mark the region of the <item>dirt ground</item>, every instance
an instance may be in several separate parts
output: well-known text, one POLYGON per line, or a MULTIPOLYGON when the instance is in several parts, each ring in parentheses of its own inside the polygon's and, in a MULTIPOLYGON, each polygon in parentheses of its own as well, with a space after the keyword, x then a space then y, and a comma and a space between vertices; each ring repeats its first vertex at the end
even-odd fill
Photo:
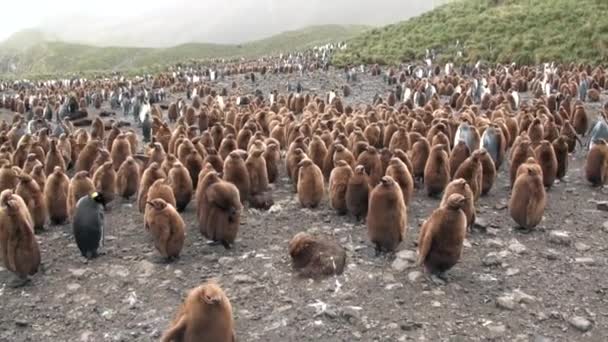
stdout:
MULTIPOLYGON (((536 231, 525 233, 515 229, 506 207, 509 194, 507 165, 503 165, 493 190, 478 202, 478 226, 467 238, 462 259, 448 274, 448 283, 434 283, 412 262, 420 224, 440 203, 417 190, 408 211, 409 231, 396 256, 376 257, 367 237, 365 224, 335 214, 325 201, 318 210, 301 210, 284 173, 273 189, 275 204, 268 212, 244 209, 238 239, 233 250, 208 245, 198 232, 195 216, 196 203, 192 203, 183 215, 188 227, 186 241, 181 258, 173 264, 162 264, 143 227, 143 216, 136 210, 135 201, 119 200, 112 204, 105 221, 107 238, 103 256, 87 263, 79 254, 71 232, 71 225, 51 226, 37 237, 41 248, 43 267, 27 287, 16 289, 8 287, 13 275, 0 266, 0 341, 157 341, 189 289, 210 278, 218 279, 232 303, 239 341, 595 341, 608 341, 608 212, 597 211, 595 201, 608 199, 607 191, 589 187, 581 176, 585 153, 579 149, 571 158, 567 178, 549 190, 545 217, 536 231), (300 230, 329 234, 347 249, 348 259, 344 274, 316 282, 293 276, 287 250, 287 241, 300 230)), ((369 102, 376 92, 385 96, 386 88, 380 77, 362 76, 353 89, 352 103, 369 102)), ((342 84, 345 80, 341 73, 316 74, 302 77, 304 89, 323 93, 342 84)), ((266 93, 275 88, 284 93, 288 76, 268 76, 256 85, 266 93)), ((238 75, 244 93, 254 89, 238 75)), ((291 76, 291 83, 295 85, 296 76, 291 76)))

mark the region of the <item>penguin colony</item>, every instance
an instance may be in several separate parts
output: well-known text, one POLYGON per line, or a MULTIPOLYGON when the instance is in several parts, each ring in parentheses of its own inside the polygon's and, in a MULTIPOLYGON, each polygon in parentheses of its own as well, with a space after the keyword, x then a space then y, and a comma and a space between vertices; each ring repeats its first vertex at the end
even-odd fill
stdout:
MULTIPOLYGON (((569 155, 582 144, 581 135, 588 139, 588 153, 582 177, 592 186, 604 186, 608 181, 608 131, 604 112, 593 128, 576 88, 582 79, 591 84, 590 99, 607 84, 604 69, 565 65, 550 75, 551 84, 543 83, 542 70, 527 67, 497 68, 484 71, 484 89, 476 79, 452 72, 427 79, 414 79, 403 70, 388 69, 389 84, 402 83, 389 92, 386 103, 379 95, 372 104, 348 105, 334 91, 328 95, 274 92, 270 101, 262 96, 230 96, 225 88, 221 95, 206 82, 190 83, 166 73, 151 80, 156 87, 170 87, 173 93, 187 92, 189 102, 179 98, 163 109, 144 100, 139 128, 144 138, 141 147, 136 128, 125 128, 115 120, 105 122, 100 118, 75 120, 47 118, 44 113, 70 110, 71 103, 80 103, 79 111, 101 107, 101 95, 88 103, 89 92, 107 92, 117 84, 72 84, 67 91, 38 86, 37 106, 25 110, 32 90, 21 90, 13 97, 1 97, 0 106, 16 114, 0 123, 0 252, 4 266, 16 276, 15 287, 26 283, 44 261, 35 235, 70 222, 78 251, 88 260, 100 256, 104 242, 104 216, 112 215, 111 206, 132 198, 143 217, 144 230, 163 262, 176 261, 182 252, 186 234, 200 234, 203 239, 228 249, 239 243, 238 235, 246 208, 270 209, 273 203, 272 191, 283 176, 288 178, 295 199, 301 207, 311 210, 327 205, 338 215, 347 215, 366 227, 370 246, 378 255, 397 251, 404 241, 413 240, 408 225, 409 204, 427 196, 442 200, 418 229, 418 264, 431 274, 442 276, 460 261, 466 236, 472 234, 479 202, 492 190, 501 166, 507 169, 511 188, 507 211, 517 228, 533 230, 542 223, 552 185, 567 175, 569 155), (196 212, 196 227, 187 227, 181 215, 190 207, 196 212), (519 91, 532 93, 535 98, 520 102, 519 91), (33 122, 44 126, 35 131, 25 130, 33 122), (559 92, 545 94, 546 84, 559 92)), ((231 302, 217 283, 209 282, 192 289, 160 341, 235 341, 231 302)), ((302 277, 318 278, 342 273, 348 263, 345 250, 330 237, 299 232, 286 246, 295 271, 302 277)), ((262 70, 233 68, 230 72, 252 74, 262 70)), ((345 98, 353 91, 345 85, 345 98)), ((370 69, 378 75, 378 65, 370 69)))

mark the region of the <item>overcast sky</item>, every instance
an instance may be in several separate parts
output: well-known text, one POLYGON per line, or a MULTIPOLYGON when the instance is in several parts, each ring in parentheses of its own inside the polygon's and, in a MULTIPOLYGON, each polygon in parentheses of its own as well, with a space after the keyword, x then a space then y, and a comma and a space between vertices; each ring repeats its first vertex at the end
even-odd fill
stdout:
POLYGON ((262 38, 287 30, 292 30, 311 25, 328 24, 353 24, 382 25, 407 19, 430 9, 444 0, 217 0, 148 0, 144 1, 124 0, 9 0, 10 4, 3 4, 3 17, 0 21, 0 41, 13 33, 28 28, 40 28, 64 40, 104 45, 169 46, 187 42, 239 43, 262 38))

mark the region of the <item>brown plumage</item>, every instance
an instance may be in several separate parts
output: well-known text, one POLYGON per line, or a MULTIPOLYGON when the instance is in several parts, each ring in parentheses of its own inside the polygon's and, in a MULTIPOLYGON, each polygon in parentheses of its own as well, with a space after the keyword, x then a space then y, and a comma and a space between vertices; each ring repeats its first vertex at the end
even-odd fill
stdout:
POLYGON ((118 170, 116 174, 116 182, 117 194, 123 198, 128 199, 132 196, 136 194, 139 186, 140 180, 140 169, 139 165, 136 161, 132 156, 128 156, 126 160, 122 164, 118 170))
POLYGON ((297 189, 298 199, 302 207, 307 208, 314 208, 318 207, 322 200, 324 195, 324 183, 322 170, 309 159, 304 159, 298 164, 299 170, 297 189))
POLYGON ((144 219, 146 229, 153 237, 155 247, 163 258, 171 260, 178 258, 181 252, 185 238, 185 222, 174 207, 161 198, 157 198, 147 202, 147 208, 144 219))
POLYGON ((111 158, 113 165, 114 170, 117 171, 126 159, 132 154, 131 149, 130 143, 125 134, 119 134, 114 141, 112 146, 111 153, 111 158))
POLYGON ((144 213, 146 205, 148 199, 147 195, 150 188, 155 181, 159 179, 163 179, 167 177, 158 163, 152 163, 143 173, 141 178, 138 195, 138 208, 140 213, 144 213))
POLYGON ((593 141, 593 145, 587 155, 585 166, 585 179, 594 186, 604 186, 608 181, 608 143, 603 139, 598 139, 593 141))
POLYGON ((510 185, 513 186, 516 178, 517 170, 521 164, 525 162, 529 157, 534 157, 535 155, 533 150, 531 146, 531 142, 527 139, 523 139, 519 144, 513 146, 510 159, 510 167, 509 171, 510 177, 510 185))
POLYGON ((88 171, 80 171, 75 174, 71 180, 68 189, 68 200, 67 198, 69 216, 72 217, 74 213, 75 206, 79 199, 92 193, 95 192, 95 187, 92 180, 89 176, 88 171))
POLYGON ((229 300, 219 286, 213 283, 207 283, 191 290, 168 329, 163 334, 160 340, 162 342, 200 342, 204 341, 223 342, 235 342, 234 323, 232 315, 232 308, 229 300))
MULTIPOLYGON (((217 180, 205 186, 203 205, 205 206, 201 212, 200 218, 205 221, 204 230, 203 235, 208 239, 222 244, 227 250, 234 242, 237 235, 240 223, 240 215, 242 208, 238 190, 232 183, 221 180, 217 180)), ((213 177, 214 173, 210 173, 203 179, 203 183, 209 177, 213 177)))
POLYGON ((546 196, 545 189, 543 185, 542 171, 540 165, 533 163, 523 163, 518 171, 518 175, 513 187, 512 193, 509 202, 509 212, 514 221, 520 226, 527 229, 531 229, 538 225, 541 221, 543 216, 546 202, 546 196))
POLYGON ((90 171, 97 156, 98 152, 102 147, 102 143, 98 140, 89 140, 84 147, 80 152, 76 161, 75 168, 75 172, 84 171, 90 171))
POLYGON ((414 190, 414 183, 413 178, 410 173, 405 163, 397 158, 392 158, 386 171, 386 176, 389 176, 395 180, 400 187, 402 191, 404 198, 405 205, 409 206, 414 190))
POLYGON ((357 166, 349 180, 346 193, 346 205, 349 213, 354 216, 358 220, 367 216, 367 212, 369 204, 369 193, 371 192, 371 188, 369 184, 369 178, 363 166, 357 166))
POLYGON ((449 182, 450 176, 448 153, 446 152, 445 145, 440 144, 432 147, 424 171, 424 185, 427 195, 432 197, 440 195, 442 193, 449 182))
POLYGON ((20 196, 14 194, 12 190, 4 190, 0 195, 0 250, 1 258, 6 268, 18 277, 18 281, 12 284, 15 287, 22 285, 27 282, 27 277, 35 274, 38 270, 40 263, 40 252, 38 243, 34 235, 33 223, 26 204, 20 196))
POLYGON ((42 231, 47 219, 47 213, 43 193, 38 184, 28 174, 22 173, 19 177, 19 182, 16 187, 15 194, 21 197, 28 208, 33 224, 33 228, 35 232, 42 231))
POLYGON ((15 168, 9 162, 5 161, 0 168, 0 192, 5 191, 3 190, 9 189, 14 190, 18 182, 18 174, 15 168))
POLYGON ((224 172, 223 179, 235 185, 239 191, 239 196, 242 202, 247 201, 249 197, 251 188, 250 180, 245 161, 242 157, 238 150, 231 152, 224 162, 224 172))
POLYGON ((61 168, 64 172, 67 170, 64 158, 58 148, 56 139, 52 139, 50 142, 50 146, 49 151, 46 157, 44 165, 45 165, 45 173, 48 174, 52 173, 56 166, 61 168))
MULTIPOLYGON (((150 187, 148 190, 147 195, 146 203, 148 203, 155 199, 159 198, 170 204, 174 207, 176 206, 176 200, 171 187, 167 178, 162 178, 156 180, 150 187)), ((146 205, 145 212, 149 211, 149 205, 146 205)))
POLYGON ((440 275, 453 267, 459 260, 461 256, 463 248, 463 244, 466 234, 466 228, 467 220, 463 208, 466 204, 466 200, 464 196, 456 193, 450 196, 438 209, 434 210, 428 219, 422 225, 418 243, 418 264, 423 265, 428 272, 440 275))
POLYGON ((62 171, 60 167, 56 167, 53 172, 48 177, 45 184, 44 193, 44 200, 51 223, 58 225, 65 223, 69 217, 67 203, 69 185, 70 181, 66 174, 62 171))
POLYGON ((431 152, 431 148, 429 142, 423 137, 416 133, 419 137, 416 141, 412 141, 412 149, 410 155, 413 169, 412 174, 414 178, 419 179, 424 177, 425 168, 431 152))
POLYGON ((469 149, 464 140, 459 140, 452 150, 450 154, 449 159, 450 177, 454 178, 454 175, 460 166, 466 159, 470 157, 471 153, 470 153, 469 149))
POLYGON ((496 168, 493 160, 489 153, 484 154, 480 155, 480 160, 482 168, 482 178, 481 191, 481 195, 485 195, 489 193, 489 192, 493 186, 497 176, 496 168))
POLYGON ((268 188, 269 184, 266 161, 262 155, 265 151, 261 149, 252 149, 249 154, 245 163, 247 170, 250 182, 250 195, 256 195, 265 192, 268 188))
POLYGON ((39 164, 35 165, 30 174, 30 175, 38 184, 41 189, 44 189, 46 181, 46 175, 44 171, 44 168, 42 164, 39 164))
POLYGON ((474 195, 474 200, 477 201, 481 194, 482 190, 482 179, 483 173, 481 161, 481 157, 487 153, 484 149, 474 151, 470 157, 461 165, 454 175, 454 179, 464 178, 470 186, 472 191, 474 195))
POLYGON ((101 166, 93 175, 93 182, 97 192, 101 193, 106 204, 112 202, 117 194, 117 190, 116 173, 114 169, 112 161, 108 161, 101 166))
POLYGON ((556 157, 557 163, 557 167, 556 178, 560 180, 564 178, 567 172, 568 168, 568 147, 567 138, 561 135, 554 140, 552 144, 556 157))
POLYGON ((374 245, 377 253, 394 251, 405 238, 407 227, 407 210, 400 187, 390 176, 383 176, 381 181, 371 192, 369 196, 369 203, 367 215, 367 229, 370 240, 374 245))
POLYGON ((266 163, 267 173, 269 183, 275 183, 279 176, 279 164, 281 159, 280 152, 280 147, 276 144, 268 144, 266 149, 263 154, 266 163))
POLYGON ((322 169, 326 155, 328 151, 322 139, 318 135, 314 135, 309 146, 309 157, 318 167, 322 169))
POLYGON ((353 175, 353 171, 346 161, 339 161, 335 166, 330 175, 328 193, 329 191, 329 200, 331 208, 335 209, 341 216, 347 213, 346 196, 349 180, 353 175))
POLYGON ((463 178, 457 178, 448 184, 445 191, 441 202, 440 207, 446 207, 449 199, 452 194, 459 194, 465 197, 465 202, 462 208, 461 208, 465 214, 467 221, 466 227, 470 229, 473 225, 475 221, 476 217, 476 210, 475 205, 474 194, 466 180, 463 178))
POLYGON ((383 173, 382 163, 380 158, 380 154, 377 152, 376 148, 372 146, 368 146, 366 150, 362 152, 357 160, 356 165, 361 165, 365 167, 365 169, 369 176, 370 185, 373 187, 379 183, 383 173))
POLYGON ((542 140, 535 150, 535 155, 538 162, 542 170, 543 181, 544 187, 550 188, 553 184, 557 176, 557 172, 558 164, 556 155, 553 146, 550 142, 546 140, 542 140))
POLYGON ((175 198, 177 211, 182 212, 186 209, 192 198, 194 190, 192 180, 186 167, 178 161, 176 161, 168 173, 169 184, 171 187, 175 198))
POLYGON ((304 232, 300 232, 293 237, 289 243, 289 253, 292 260, 293 268, 297 271, 300 276, 310 278, 319 278, 323 276, 337 275, 342 274, 346 261, 346 251, 337 243, 327 236, 314 236, 304 232))

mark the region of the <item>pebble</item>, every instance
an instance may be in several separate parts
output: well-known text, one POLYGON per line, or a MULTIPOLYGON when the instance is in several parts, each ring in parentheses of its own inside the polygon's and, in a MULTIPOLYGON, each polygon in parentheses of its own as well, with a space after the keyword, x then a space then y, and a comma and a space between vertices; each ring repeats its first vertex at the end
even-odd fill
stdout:
POLYGON ((569 233, 565 231, 552 231, 549 235, 549 241, 555 244, 567 246, 568 245, 570 245, 571 241, 571 239, 569 233))
POLYGON ((553 341, 549 338, 541 335, 535 335, 533 342, 551 342, 553 341))
POLYGON ((87 269, 69 269, 68 271, 75 277, 81 277, 89 270, 87 269))
POLYGON ((415 263, 417 258, 416 252, 408 250, 403 250, 399 252, 396 255, 397 258, 406 260, 412 263, 415 263))
POLYGON ((120 277, 124 278, 128 277, 130 273, 126 267, 125 266, 117 265, 111 265, 109 268, 108 274, 112 277, 120 277))
POLYGON ((508 276, 512 276, 516 275, 520 273, 520 270, 517 268, 508 268, 506 271, 506 275, 508 276))
POLYGON ((234 282, 237 284, 252 284, 256 283, 256 280, 251 277, 252 276, 241 274, 234 276, 234 282))
POLYGON ((527 252, 527 248, 516 239, 511 239, 513 240, 510 240, 508 248, 510 251, 515 253, 519 255, 526 254, 527 252))
POLYGON ((591 322, 585 318, 580 316, 572 316, 568 321, 570 324, 578 330, 582 332, 586 332, 590 330, 592 326, 591 322))
POLYGON ((493 252, 489 252, 482 260, 482 264, 485 266, 497 266, 501 264, 501 262, 497 253, 493 252))
POLYGON ((137 270, 139 273, 139 277, 147 278, 154 274, 155 266, 154 264, 146 260, 141 260, 137 265, 137 270))
POLYGON ((501 248, 505 245, 504 244, 501 239, 496 238, 498 239, 490 239, 486 241, 487 246, 491 248, 501 248))
POLYGON ((17 326, 24 327, 28 326, 30 324, 28 320, 22 318, 18 318, 14 320, 14 321, 17 326))
POLYGON ((76 291, 81 288, 81 285, 76 283, 72 283, 67 285, 67 289, 70 291, 76 291))
POLYGON ((521 303, 530 304, 536 301, 536 297, 529 295, 522 291, 518 289, 517 289, 512 292, 514 299, 517 303, 521 303))
POLYGON ((500 308, 507 310, 514 310, 516 304, 514 299, 512 296, 508 295, 504 295, 499 297, 496 299, 496 305, 500 308))
POLYGON ((480 217, 477 217, 474 222, 473 227, 483 229, 487 228, 489 224, 488 225, 488 221, 484 218, 480 217))
POLYGON ((422 272, 418 271, 413 271, 408 274, 408 280, 412 283, 414 283, 418 281, 422 278, 423 274, 422 272))
POLYGON ((234 260, 234 258, 230 257, 220 257, 218 261, 219 264, 223 266, 227 265, 233 262, 234 260))
POLYGON ((579 264, 588 265, 595 265, 595 261, 593 258, 589 257, 578 257, 580 258, 575 258, 575 263, 579 264))
POLYGON ((441 303, 437 301, 433 301, 431 304, 431 306, 436 308, 441 307, 441 303))
POLYGON ((597 202, 596 206, 597 210, 604 211, 608 211, 608 201, 599 201, 601 202, 597 202))
POLYGON ((608 233, 608 221, 607 221, 603 223, 602 228, 604 232, 608 233))
POLYGON ((491 338, 497 338, 503 336, 506 332, 506 326, 502 324, 492 324, 487 326, 491 338))
POLYGON ((544 254, 545 258, 546 258, 549 260, 555 260, 559 259, 559 254, 556 250, 552 249, 547 249, 544 254))
POLYGON ((585 244, 581 242, 576 242, 575 245, 575 249, 580 252, 584 252, 589 250, 591 248, 590 246, 585 244))
POLYGON ((404 270, 413 266, 413 264, 406 260, 399 258, 398 258, 394 260, 391 266, 394 271, 399 272, 403 272, 404 270))

